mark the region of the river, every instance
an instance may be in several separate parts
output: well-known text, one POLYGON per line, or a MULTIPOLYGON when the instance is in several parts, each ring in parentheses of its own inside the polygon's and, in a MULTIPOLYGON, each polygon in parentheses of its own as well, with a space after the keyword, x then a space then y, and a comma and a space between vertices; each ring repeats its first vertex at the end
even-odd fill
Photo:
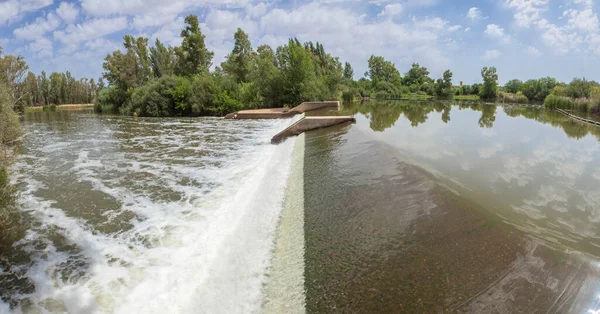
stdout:
POLYGON ((26 135, 13 170, 13 180, 20 190, 19 201, 24 223, 13 230, 15 241, 3 254, 1 285, 3 299, 17 311, 36 313, 40 310, 75 313, 129 313, 252 312, 261 306, 260 296, 270 258, 275 228, 278 220, 290 166, 293 140, 277 146, 270 144, 270 136, 287 125, 290 121, 235 121, 212 118, 133 119, 128 117, 95 115, 90 112, 32 112, 24 118, 26 135))
POLYGON ((543 108, 443 102, 371 102, 345 104, 338 114, 355 115, 357 123, 309 132, 278 145, 270 145, 270 137, 292 122, 288 120, 238 121, 207 118, 152 119, 94 115, 87 111, 31 112, 24 119, 26 134, 12 172, 22 223, 5 229, 0 246, 0 285, 4 311, 31 313, 48 312, 91 313, 154 313, 351 312, 592 313, 600 309, 600 192, 600 128, 579 123, 543 108))

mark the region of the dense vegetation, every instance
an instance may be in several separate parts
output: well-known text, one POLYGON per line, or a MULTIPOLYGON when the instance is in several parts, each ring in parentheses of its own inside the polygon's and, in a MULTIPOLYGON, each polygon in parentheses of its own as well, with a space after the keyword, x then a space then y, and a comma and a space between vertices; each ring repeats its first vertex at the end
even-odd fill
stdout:
POLYGON ((185 19, 186 26, 181 33, 182 42, 180 47, 167 47, 157 38, 154 47, 148 48, 148 38, 125 35, 123 43, 125 49, 113 52, 105 58, 103 76, 109 85, 98 92, 97 111, 115 111, 143 116, 200 115, 219 115, 246 108, 293 106, 304 101, 342 99, 349 100, 362 97, 392 99, 413 92, 449 97, 453 95, 452 74, 449 70, 436 82, 429 78, 428 70, 415 64, 404 79, 393 63, 380 56, 371 56, 368 62, 368 70, 364 78, 357 82, 353 80, 354 71, 348 62, 343 63, 327 52, 322 44, 309 42, 303 43, 291 38, 287 44, 274 49, 266 45, 261 46, 254 50, 246 33, 239 28, 234 35, 234 47, 224 62, 210 71, 214 54, 206 48, 197 17, 192 14, 185 19))
POLYGON ((14 104, 14 109, 22 112, 25 107, 38 105, 81 104, 87 104, 92 103, 96 95, 97 90, 103 87, 103 82, 97 85, 93 79, 89 80, 85 78, 78 80, 73 77, 70 72, 62 73, 53 73, 48 77, 44 71, 38 76, 28 70, 28 66, 24 59, 20 56, 7 55, 2 57, 3 67, 3 83, 8 90, 14 104))
POLYGON ((1 46, 0 49, 0 223, 3 223, 7 218, 5 210, 9 207, 14 195, 13 187, 9 184, 8 167, 12 160, 15 141, 20 137, 22 132, 17 114, 14 112, 15 100, 14 95, 18 95, 18 83, 14 65, 17 64, 26 64, 22 58, 9 55, 3 55, 1 46))

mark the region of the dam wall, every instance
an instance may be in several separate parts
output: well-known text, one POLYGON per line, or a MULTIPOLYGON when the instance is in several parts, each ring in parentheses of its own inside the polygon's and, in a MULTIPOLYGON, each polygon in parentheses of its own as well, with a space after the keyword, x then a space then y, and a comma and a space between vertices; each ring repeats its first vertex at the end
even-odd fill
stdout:
POLYGON ((275 119, 288 118, 310 111, 326 108, 338 109, 340 105, 339 101, 324 101, 322 102, 305 102, 291 109, 279 108, 256 109, 252 110, 244 110, 228 114, 223 118, 228 119, 275 119))
POLYGON ((272 143, 276 143, 280 142, 288 137, 295 136, 307 131, 328 127, 344 123, 355 122, 355 118, 350 116, 313 116, 309 117, 305 117, 290 126, 274 136, 271 140, 272 143))

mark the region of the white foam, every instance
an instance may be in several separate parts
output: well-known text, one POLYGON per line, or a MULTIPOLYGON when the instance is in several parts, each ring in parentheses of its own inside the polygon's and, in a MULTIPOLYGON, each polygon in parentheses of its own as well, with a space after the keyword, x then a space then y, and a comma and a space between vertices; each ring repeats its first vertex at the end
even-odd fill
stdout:
POLYGON ((67 311, 73 313, 243 313, 259 311, 262 300, 261 290, 269 266, 275 228, 280 214, 295 138, 276 146, 269 143, 270 136, 289 124, 290 120, 249 122, 202 119, 176 121, 164 120, 122 120, 111 118, 108 131, 102 129, 98 136, 82 133, 75 139, 62 137, 61 133, 50 130, 26 141, 27 157, 17 162, 15 182, 24 187, 20 199, 21 206, 42 225, 31 229, 17 245, 25 247, 36 262, 26 273, 37 289, 28 297, 34 306, 23 311, 67 311), (109 224, 117 224, 118 214, 126 211, 135 213, 136 218, 129 221, 134 227, 109 234, 100 233, 94 224, 60 207, 61 203, 38 192, 52 186, 54 176, 70 178, 83 190, 99 191, 115 200, 121 207, 118 212, 104 212, 109 224), (70 259, 76 259, 88 264, 84 274, 61 279, 62 263, 70 259), (67 243, 77 246, 77 253, 60 250, 49 239, 48 230, 59 233, 67 243), (149 131, 139 136, 136 131, 145 128, 154 132, 168 128, 170 136, 148 136, 149 131), (201 154, 179 153, 192 143, 201 154), (34 156, 46 155, 48 163, 36 164, 34 156), (52 173, 55 167, 69 167, 65 174, 52 173), (45 242, 46 247, 42 253, 33 243, 45 242), (180 195, 179 201, 165 195, 180 195), (123 132, 124 125, 134 133, 123 132))

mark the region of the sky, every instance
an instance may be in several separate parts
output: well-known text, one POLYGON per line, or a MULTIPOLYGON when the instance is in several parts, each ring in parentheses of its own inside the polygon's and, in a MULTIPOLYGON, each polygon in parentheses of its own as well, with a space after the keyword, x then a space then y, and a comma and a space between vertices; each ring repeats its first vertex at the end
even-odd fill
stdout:
POLYGON ((148 37, 152 44, 156 38, 171 45, 180 45, 179 35, 185 15, 196 14, 199 18, 208 48, 215 52, 213 65, 219 65, 233 48, 233 35, 238 27, 248 33, 254 46, 265 44, 275 47, 286 43, 289 37, 296 37, 301 41, 321 41, 326 51, 353 65, 356 79, 362 78, 370 55, 379 55, 393 62, 403 75, 414 61, 429 69, 433 78, 437 78, 447 69, 452 70, 454 83, 462 80, 467 84, 481 82, 480 69, 485 66, 496 66, 501 84, 514 78, 523 80, 549 76, 568 82, 575 76, 600 81, 600 28, 595 0, 365 0, 260 1, 244 0, 0 0, 0 43, 5 53, 23 55, 34 73, 71 71, 75 77, 97 78, 101 76, 103 58, 109 53, 122 47, 122 37, 127 34, 148 37))

